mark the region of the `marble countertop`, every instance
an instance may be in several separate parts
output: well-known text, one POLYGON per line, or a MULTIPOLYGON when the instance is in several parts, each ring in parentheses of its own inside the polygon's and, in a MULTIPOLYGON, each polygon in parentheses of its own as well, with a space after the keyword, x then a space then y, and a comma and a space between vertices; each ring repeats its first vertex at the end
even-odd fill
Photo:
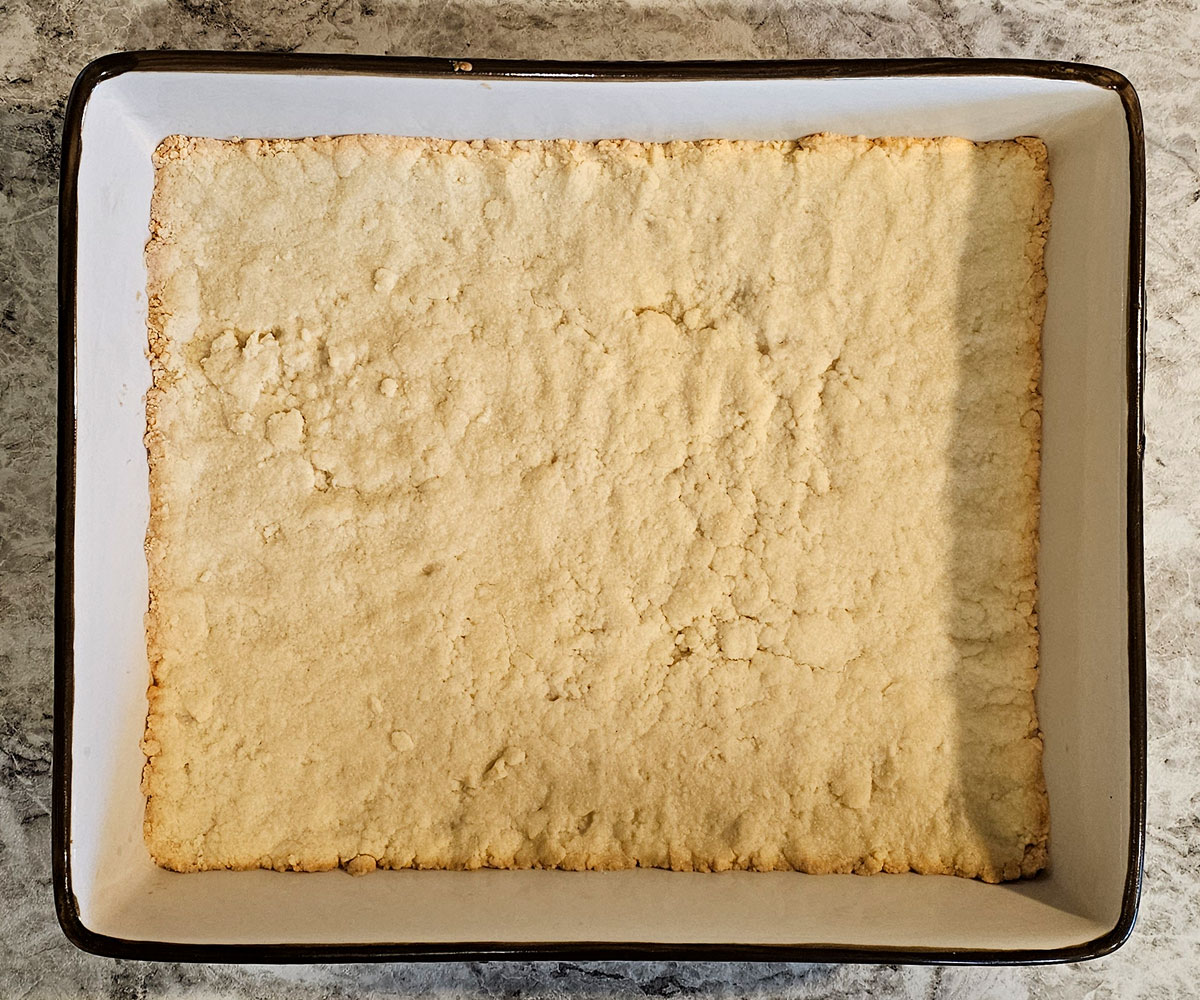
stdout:
POLYGON ((1194 995, 1200 968, 1200 593, 1194 580, 1200 557, 1200 283, 1196 236, 1200 221, 1200 10, 1194 0, 994 0, 986 5, 943 0, 874 0, 870 4, 720 0, 502 0, 311 0, 297 5, 281 0, 0 1, 0 589, 0 992, 13 997, 114 996, 339 997, 353 995, 607 995, 966 997, 1168 997, 1194 995), (1038 968, 921 968, 684 963, 584 963, 257 967, 159 965, 112 961, 84 955, 65 941, 53 916, 49 868, 55 376, 55 274, 58 149, 66 94, 76 73, 92 58, 112 50, 161 47, 288 49, 449 56, 591 59, 924 56, 1025 56, 1092 62, 1117 68, 1133 81, 1143 101, 1148 151, 1147 261, 1149 306, 1145 539, 1149 658, 1149 827, 1142 915, 1130 942, 1113 956, 1081 965, 1038 968))

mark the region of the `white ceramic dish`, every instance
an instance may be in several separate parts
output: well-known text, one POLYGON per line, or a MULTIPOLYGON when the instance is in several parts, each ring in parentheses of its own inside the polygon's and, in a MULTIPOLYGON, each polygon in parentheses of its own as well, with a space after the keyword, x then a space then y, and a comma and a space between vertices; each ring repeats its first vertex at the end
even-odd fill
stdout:
POLYGON ((61 369, 56 712, 55 882, 59 915, 69 938, 93 952, 134 957, 269 961, 420 957, 704 957, 910 961, 1056 961, 1092 957, 1119 946, 1132 928, 1139 890, 1144 800, 1144 674, 1140 520, 1143 159, 1138 103, 1128 82, 1110 71, 1064 64, 945 61, 590 66, 184 53, 126 54, 108 57, 85 69, 71 98, 65 134, 61 224, 61 369), (784 138, 822 131, 875 135, 1041 136, 1048 144, 1055 197, 1046 260, 1050 288, 1044 338, 1044 444, 1041 579, 1042 674, 1038 692, 1052 820, 1051 869, 1035 881, 997 886, 943 876, 810 876, 791 873, 386 872, 358 880, 339 872, 301 875, 263 872, 176 875, 154 867, 142 842, 141 737, 148 679, 143 627, 147 588, 143 544, 148 505, 142 396, 147 387, 144 247, 152 182, 150 152, 165 135, 286 136, 373 132, 451 137, 784 138))

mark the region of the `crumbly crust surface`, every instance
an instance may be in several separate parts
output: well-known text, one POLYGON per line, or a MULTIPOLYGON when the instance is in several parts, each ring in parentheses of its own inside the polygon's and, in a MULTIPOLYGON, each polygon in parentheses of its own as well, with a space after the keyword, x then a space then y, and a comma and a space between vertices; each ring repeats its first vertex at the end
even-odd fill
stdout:
POLYGON ((146 841, 167 868, 561 867, 945 872, 997 881, 1032 874, 1045 864, 1048 818, 1035 707, 1040 335, 1049 190, 1042 143, 814 137, 792 142, 470 142, 348 135, 299 141, 167 139, 158 147, 148 259, 153 387, 147 399, 151 494, 146 841))

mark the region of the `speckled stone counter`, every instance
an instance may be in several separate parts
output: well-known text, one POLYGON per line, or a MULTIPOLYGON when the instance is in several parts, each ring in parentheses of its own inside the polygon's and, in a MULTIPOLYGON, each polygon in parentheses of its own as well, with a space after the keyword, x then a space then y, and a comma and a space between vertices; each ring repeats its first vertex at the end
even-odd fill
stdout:
POLYGON ((108 996, 328 997, 390 995, 659 995, 837 997, 1179 997, 1196 995, 1200 960, 1200 592, 1193 578, 1200 572, 1200 156, 1200 9, 1186 0, 1103 3, 1086 0, 995 0, 987 5, 938 0, 778 4, 732 0, 648 0, 622 4, 605 0, 505 0, 500 3, 369 0, 234 0, 59 0, 51 3, 0 0, 0 548, 0 994, 13 997, 108 996), (1130 942, 1114 955, 1089 964, 1040 968, 948 968, 642 963, 246 967, 153 965, 105 960, 79 953, 63 938, 53 915, 49 868, 55 372, 55 270, 58 149, 65 97, 76 72, 93 57, 117 49, 164 47, 311 50, 446 56, 590 59, 917 56, 1027 56, 1101 63, 1123 71, 1140 91, 1146 122, 1149 206, 1147 253, 1149 303, 1145 528, 1149 663, 1149 828, 1143 913, 1130 942))

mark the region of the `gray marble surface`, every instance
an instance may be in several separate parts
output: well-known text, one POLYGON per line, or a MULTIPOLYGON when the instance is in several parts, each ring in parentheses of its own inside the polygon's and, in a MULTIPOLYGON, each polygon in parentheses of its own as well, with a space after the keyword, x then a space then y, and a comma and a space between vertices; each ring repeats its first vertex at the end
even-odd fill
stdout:
POLYGON ((994 0, 984 5, 945 0, 838 2, 531 0, 425 2, 421 0, 134 0, 0 0, 0 559, 0 995, 13 997, 118 996, 340 997, 354 995, 627 995, 963 997, 1194 997, 1200 972, 1200 597, 1194 577, 1200 570, 1200 252, 1200 10, 1189 0, 994 0), (626 963, 260 967, 182 966, 114 962, 78 953, 62 936, 53 917, 49 866, 55 369, 55 237, 58 149, 65 97, 73 77, 88 60, 110 50, 146 47, 290 49, 472 57, 695 58, 906 56, 1032 56, 1107 64, 1130 76, 1143 100, 1149 156, 1146 543, 1150 706, 1149 839, 1142 916, 1131 941, 1114 956, 1078 966, 988 969, 626 963))

